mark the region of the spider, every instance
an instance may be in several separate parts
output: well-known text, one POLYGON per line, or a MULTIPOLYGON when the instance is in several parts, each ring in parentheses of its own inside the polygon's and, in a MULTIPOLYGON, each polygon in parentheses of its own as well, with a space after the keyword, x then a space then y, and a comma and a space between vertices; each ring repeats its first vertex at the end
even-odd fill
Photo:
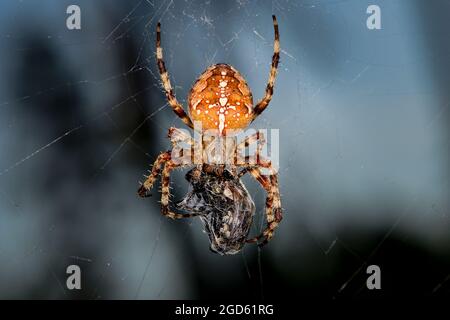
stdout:
POLYGON ((156 24, 156 54, 157 64, 168 103, 179 118, 189 127, 198 132, 197 124, 201 125, 200 133, 202 150, 210 150, 213 143, 204 138, 206 131, 214 131, 219 138, 226 139, 231 145, 233 163, 216 163, 210 159, 201 150, 200 161, 186 176, 191 185, 192 191, 185 199, 178 204, 178 209, 188 210, 190 213, 180 213, 172 211, 169 206, 169 194, 170 174, 173 169, 192 165, 192 161, 175 161, 172 152, 178 144, 185 143, 192 146, 197 142, 182 130, 171 127, 168 134, 174 149, 160 153, 138 191, 138 195, 146 198, 162 168, 161 195, 161 214, 169 218, 176 219, 200 216, 210 237, 212 251, 224 254, 232 254, 238 252, 245 243, 256 243, 261 246, 267 243, 273 236, 275 230, 282 218, 281 202, 277 174, 270 161, 260 155, 261 147, 265 142, 264 135, 260 132, 247 136, 239 145, 236 141, 235 133, 243 130, 263 112, 271 101, 279 60, 280 45, 277 19, 273 14, 274 40, 274 49, 269 77, 264 96, 254 107, 251 92, 244 78, 234 67, 223 63, 210 66, 203 72, 190 90, 188 101, 189 117, 175 97, 164 62, 161 44, 161 23, 156 24), (254 177, 266 192, 265 212, 267 225, 260 235, 251 238, 247 238, 255 208, 250 196, 239 179, 247 173, 254 177), (258 144, 256 155, 252 157, 246 156, 243 161, 237 162, 244 150, 254 144, 258 144), (270 174, 263 174, 263 170, 267 170, 270 174))

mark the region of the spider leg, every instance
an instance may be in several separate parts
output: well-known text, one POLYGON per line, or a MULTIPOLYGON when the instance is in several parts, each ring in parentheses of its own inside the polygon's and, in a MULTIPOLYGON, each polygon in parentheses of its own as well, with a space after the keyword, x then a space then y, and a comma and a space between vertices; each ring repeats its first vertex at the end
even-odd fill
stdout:
POLYGON ((274 50, 270 72, 268 81, 265 92, 265 96, 257 103, 253 111, 253 115, 252 122, 263 112, 270 102, 273 94, 273 90, 279 61, 279 54, 280 50, 279 35, 278 24, 275 15, 272 16, 273 19, 274 31, 275 36, 274 41, 274 50))
POLYGON ((161 176, 162 177, 161 192, 161 211, 163 215, 173 219, 183 218, 196 216, 198 214, 185 214, 175 213, 170 211, 169 207, 170 187, 170 171, 178 167, 181 167, 185 165, 184 163, 176 163, 172 161, 171 156, 171 151, 169 150, 160 154, 155 161, 151 171, 147 178, 138 190, 138 195, 142 197, 149 197, 148 193, 151 189, 155 181, 161 170, 161 166, 164 165, 161 176))
MULTIPOLYGON (((244 174, 249 173, 260 183, 267 193, 265 205, 265 213, 267 221, 269 221, 269 219, 273 219, 273 204, 274 194, 272 189, 272 185, 270 181, 267 177, 263 176, 261 172, 258 168, 254 167, 248 167, 239 172, 239 177, 243 176, 244 174)), ((259 235, 246 240, 246 242, 251 243, 256 243, 264 236, 264 232, 259 235)), ((264 244, 268 242, 266 240, 264 244)))
POLYGON ((263 147, 266 142, 263 132, 258 131, 257 132, 247 137, 237 145, 236 149, 235 158, 235 164, 239 164, 240 162, 245 164, 249 164, 249 162, 244 162, 246 161, 241 162, 242 158, 242 154, 243 150, 248 147, 252 144, 256 142, 258 143, 256 151, 256 154, 254 159, 257 161, 257 160, 260 156, 263 147))
POLYGON ((239 173, 239 177, 243 176, 245 173, 249 172, 263 187, 267 193, 265 208, 267 225, 264 231, 258 236, 248 239, 247 242, 254 243, 263 240, 257 245, 262 246, 268 243, 273 236, 275 230, 282 219, 282 215, 281 202, 277 175, 269 161, 262 159, 258 164, 260 167, 268 169, 271 173, 268 177, 263 175, 258 167, 250 166, 244 169, 239 173))
POLYGON ((184 142, 190 145, 190 146, 194 145, 194 140, 189 134, 184 131, 174 127, 170 127, 168 131, 168 136, 170 139, 173 146, 175 146, 177 143, 184 142))
POLYGON ((170 160, 171 156, 170 151, 166 151, 166 152, 161 153, 157 158, 154 163, 152 169, 143 184, 142 183, 140 187, 138 190, 138 195, 142 197, 147 197, 151 195, 147 193, 152 189, 150 188, 152 188, 157 176, 159 175, 161 165, 170 160))
POLYGON ((165 64, 163 58, 163 51, 161 45, 161 25, 158 21, 156 33, 156 50, 157 63, 159 71, 168 102, 174 111, 177 116, 187 125, 191 128, 193 128, 193 124, 191 120, 184 110, 180 103, 177 100, 173 92, 168 73, 166 69, 165 64))
MULTIPOLYGON (((138 190, 138 194, 142 197, 146 197, 151 196, 147 193, 151 190, 156 179, 160 172, 160 166, 171 159, 171 152, 170 150, 160 154, 157 158, 153 165, 152 169, 144 182, 138 190)), ((169 130, 168 135, 171 140, 173 147, 179 142, 186 142, 191 145, 193 144, 193 139, 187 134, 181 130, 171 127, 169 130)))
POLYGON ((170 174, 171 170, 175 169, 175 168, 183 166, 183 164, 177 164, 170 160, 166 162, 166 163, 162 172, 161 193, 161 213, 165 216, 172 219, 188 218, 191 217, 198 216, 198 214, 182 214, 171 211, 169 207, 170 193, 170 174))

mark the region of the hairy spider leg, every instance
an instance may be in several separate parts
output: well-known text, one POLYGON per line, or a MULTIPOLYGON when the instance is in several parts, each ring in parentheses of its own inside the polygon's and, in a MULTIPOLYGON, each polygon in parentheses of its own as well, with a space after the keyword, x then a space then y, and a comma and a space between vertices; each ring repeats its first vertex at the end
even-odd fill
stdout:
POLYGON ((264 134, 257 132, 250 136, 246 137, 243 141, 239 143, 236 149, 237 156, 234 157, 236 158, 241 155, 243 150, 250 145, 254 143, 259 143, 255 157, 249 156, 244 157, 244 164, 239 164, 237 165, 246 167, 238 174, 238 178, 240 178, 247 173, 250 173, 261 185, 267 193, 265 206, 265 210, 267 225, 266 229, 258 236, 248 239, 247 242, 257 242, 261 239, 264 239, 259 245, 261 246, 266 244, 273 236, 274 231, 282 219, 281 199, 278 182, 278 177, 270 161, 261 157, 260 153, 265 141, 264 134), (263 175, 259 167, 261 167, 269 170, 270 174, 268 176, 263 175))
POLYGON ((170 127, 168 131, 168 136, 170 139, 173 146, 174 146, 178 143, 183 142, 189 144, 190 146, 194 145, 194 140, 191 136, 190 134, 183 130, 174 127, 170 127))
POLYGON ((259 168, 254 167, 247 170, 255 179, 261 183, 267 192, 266 203, 266 215, 267 225, 261 234, 255 237, 248 239, 247 242, 253 243, 263 239, 258 245, 262 246, 268 243, 273 236, 275 230, 278 226, 282 219, 282 213, 280 192, 279 191, 278 178, 270 162, 271 161, 260 159, 258 162, 258 166, 268 169, 272 173, 267 177, 263 176, 259 168))
POLYGON ((265 92, 265 96, 257 103, 253 111, 253 117, 252 122, 263 112, 270 102, 272 98, 275 80, 280 57, 280 50, 279 33, 277 20, 275 14, 271 17, 273 18, 274 34, 275 34, 274 39, 274 50, 270 72, 268 81, 265 92))
POLYGON ((155 161, 149 175, 148 176, 144 176, 146 179, 141 185, 137 192, 139 196, 144 197, 149 197, 150 195, 148 192, 151 190, 156 179, 160 172, 161 165, 162 165, 171 159, 171 151, 167 151, 160 154, 155 161))
POLYGON ((186 166, 182 164, 177 164, 170 160, 166 162, 166 163, 162 172, 161 177, 161 213, 165 216, 172 219, 177 219, 194 217, 200 215, 197 213, 183 214, 174 212, 170 210, 169 204, 170 198, 170 173, 173 169, 186 166))
MULTIPOLYGON (((155 161, 149 175, 147 176, 143 176, 147 179, 141 185, 138 191, 138 195, 142 197, 147 197, 151 195, 147 193, 151 190, 158 175, 159 175, 161 166, 171 159, 172 150, 168 150, 160 154, 155 161)), ((171 127, 168 132, 168 136, 171 141, 173 146, 180 142, 185 142, 191 145, 195 142, 188 134, 183 131, 176 128, 171 127)))
MULTIPOLYGON (((260 183, 260 184, 266 192, 265 211, 266 219, 268 220, 273 218, 273 213, 274 191, 270 179, 263 175, 261 171, 257 167, 249 166, 241 171, 238 176, 241 177, 247 173, 250 173, 253 178, 260 183)), ((246 242, 254 243, 258 241, 262 236, 261 234, 260 236, 254 237, 246 240, 246 242)))
MULTIPOLYGON (((252 144, 256 142, 258 144, 257 146, 255 158, 256 162, 259 157, 262 151, 262 149, 266 142, 265 138, 263 133, 258 131, 258 132, 246 137, 245 139, 238 144, 236 148, 235 159, 235 164, 239 165, 239 163, 241 163, 243 158, 242 153, 244 150, 252 144)), ((243 164, 248 164, 248 162, 246 163, 243 164)))
POLYGON ((156 160, 153 166, 152 170, 150 174, 146 180, 141 186, 138 191, 139 196, 144 197, 148 197, 148 192, 152 188, 157 176, 159 175, 161 166, 164 165, 161 175, 161 213, 165 216, 169 218, 176 219, 193 217, 199 214, 183 214, 172 212, 169 207, 170 193, 170 171, 176 168, 185 166, 185 164, 180 164, 174 163, 171 159, 171 155, 169 150, 160 154, 156 160))
POLYGON ((172 108, 177 116, 187 125, 191 128, 193 128, 193 124, 191 120, 184 110, 180 103, 177 100, 174 94, 170 81, 168 72, 167 72, 163 58, 163 50, 161 46, 161 25, 158 21, 156 32, 156 53, 157 63, 162 82, 166 95, 169 104, 172 108))

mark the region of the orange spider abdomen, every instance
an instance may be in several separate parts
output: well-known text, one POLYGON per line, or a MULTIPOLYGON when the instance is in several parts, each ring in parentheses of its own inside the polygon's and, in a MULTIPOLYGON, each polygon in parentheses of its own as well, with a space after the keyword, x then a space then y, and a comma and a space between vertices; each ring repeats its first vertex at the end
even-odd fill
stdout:
POLYGON ((234 130, 244 129, 252 121, 253 111, 253 101, 251 92, 245 80, 236 69, 226 64, 217 64, 209 67, 199 78, 191 89, 188 100, 190 116, 193 122, 201 122, 202 126, 202 130, 216 130, 221 135, 229 134, 234 130))

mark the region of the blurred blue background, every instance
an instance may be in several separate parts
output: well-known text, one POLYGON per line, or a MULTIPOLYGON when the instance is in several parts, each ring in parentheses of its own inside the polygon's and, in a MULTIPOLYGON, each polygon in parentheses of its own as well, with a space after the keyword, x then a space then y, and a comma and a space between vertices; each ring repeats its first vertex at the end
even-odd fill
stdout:
MULTIPOLYGON (((180 299, 240 297, 280 299, 294 295, 332 299, 355 297, 444 296, 450 295, 449 138, 450 29, 448 25, 449 1, 356 1, 168 1, 23 1, 1 1, 0 13, 0 298, 61 299, 180 299), (208 240, 198 220, 170 221, 159 214, 159 194, 143 200, 136 196, 138 182, 160 151, 168 149, 167 128, 184 126, 166 104, 155 62, 155 24, 161 20, 166 63, 179 101, 185 103, 190 87, 201 72, 213 63, 224 62, 233 65, 245 76, 257 101, 264 91, 271 60, 273 35, 271 14, 278 15, 282 53, 273 101, 253 127, 280 129, 280 181, 284 218, 273 240, 261 250, 248 244, 240 255, 222 257, 208 251, 208 240), (66 290, 66 266, 77 263, 82 269, 82 291, 66 290), (381 266, 382 291, 366 290, 366 267, 372 263, 381 266), (81 30, 66 29, 66 8, 73 3, 81 7, 81 30), (380 5, 382 30, 367 30, 367 8, 371 4, 380 5)), ((265 196, 255 181, 244 179, 257 204, 258 216, 253 233, 258 233, 265 196)), ((175 200, 183 196, 188 188, 182 170, 173 174, 172 187, 175 200)))

